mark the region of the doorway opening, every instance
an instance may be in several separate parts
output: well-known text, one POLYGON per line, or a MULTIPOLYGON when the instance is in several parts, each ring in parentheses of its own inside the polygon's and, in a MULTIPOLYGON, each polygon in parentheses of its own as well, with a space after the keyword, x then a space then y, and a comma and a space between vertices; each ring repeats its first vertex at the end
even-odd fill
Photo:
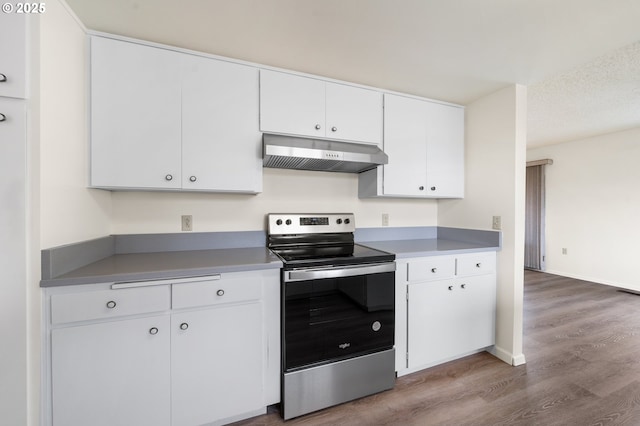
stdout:
POLYGON ((535 161, 527 162, 526 173, 526 185, 525 230, 525 256, 524 265, 525 269, 529 269, 537 271, 545 271, 546 267, 545 262, 545 174, 545 165, 554 164, 552 160, 546 159, 535 161))

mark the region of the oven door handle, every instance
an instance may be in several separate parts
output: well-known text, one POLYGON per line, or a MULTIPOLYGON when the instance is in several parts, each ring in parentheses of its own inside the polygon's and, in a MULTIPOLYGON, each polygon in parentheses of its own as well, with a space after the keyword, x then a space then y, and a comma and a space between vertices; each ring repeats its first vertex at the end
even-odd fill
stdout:
POLYGON ((371 264, 363 266, 361 265, 357 266, 320 268, 300 270, 285 271, 284 278, 285 283, 286 282, 312 280, 317 279, 336 278, 374 274, 379 273, 392 272, 396 270, 395 262, 387 262, 389 263, 371 264))

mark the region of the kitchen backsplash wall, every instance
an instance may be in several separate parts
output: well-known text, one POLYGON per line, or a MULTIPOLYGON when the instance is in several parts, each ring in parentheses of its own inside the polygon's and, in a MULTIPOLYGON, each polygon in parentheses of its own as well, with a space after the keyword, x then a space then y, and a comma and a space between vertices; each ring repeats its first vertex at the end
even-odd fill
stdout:
POLYGON ((193 232, 265 230, 265 214, 272 212, 355 212, 357 227, 382 227, 382 213, 389 213, 389 226, 437 226, 437 200, 385 199, 358 199, 358 178, 355 174, 302 171, 279 169, 264 169, 263 193, 256 195, 197 193, 112 192, 112 234, 181 232, 181 215, 193 215, 193 232))

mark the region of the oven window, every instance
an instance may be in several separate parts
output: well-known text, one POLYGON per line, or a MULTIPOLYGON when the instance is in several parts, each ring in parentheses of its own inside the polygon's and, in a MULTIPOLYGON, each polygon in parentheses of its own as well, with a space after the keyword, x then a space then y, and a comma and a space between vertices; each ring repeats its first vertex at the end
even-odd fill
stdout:
POLYGON ((391 348, 394 343, 395 272, 386 272, 378 274, 285 283, 284 292, 284 318, 283 327, 285 372, 314 364, 338 360, 376 351, 391 348))

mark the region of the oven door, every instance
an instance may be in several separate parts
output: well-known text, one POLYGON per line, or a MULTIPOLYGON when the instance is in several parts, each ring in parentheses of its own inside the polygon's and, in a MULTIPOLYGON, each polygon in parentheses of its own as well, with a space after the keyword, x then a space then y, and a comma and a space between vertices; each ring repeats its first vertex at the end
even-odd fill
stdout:
POLYGON ((283 362, 284 372, 288 372, 392 348, 394 344, 395 262, 351 266, 283 270, 283 362))

